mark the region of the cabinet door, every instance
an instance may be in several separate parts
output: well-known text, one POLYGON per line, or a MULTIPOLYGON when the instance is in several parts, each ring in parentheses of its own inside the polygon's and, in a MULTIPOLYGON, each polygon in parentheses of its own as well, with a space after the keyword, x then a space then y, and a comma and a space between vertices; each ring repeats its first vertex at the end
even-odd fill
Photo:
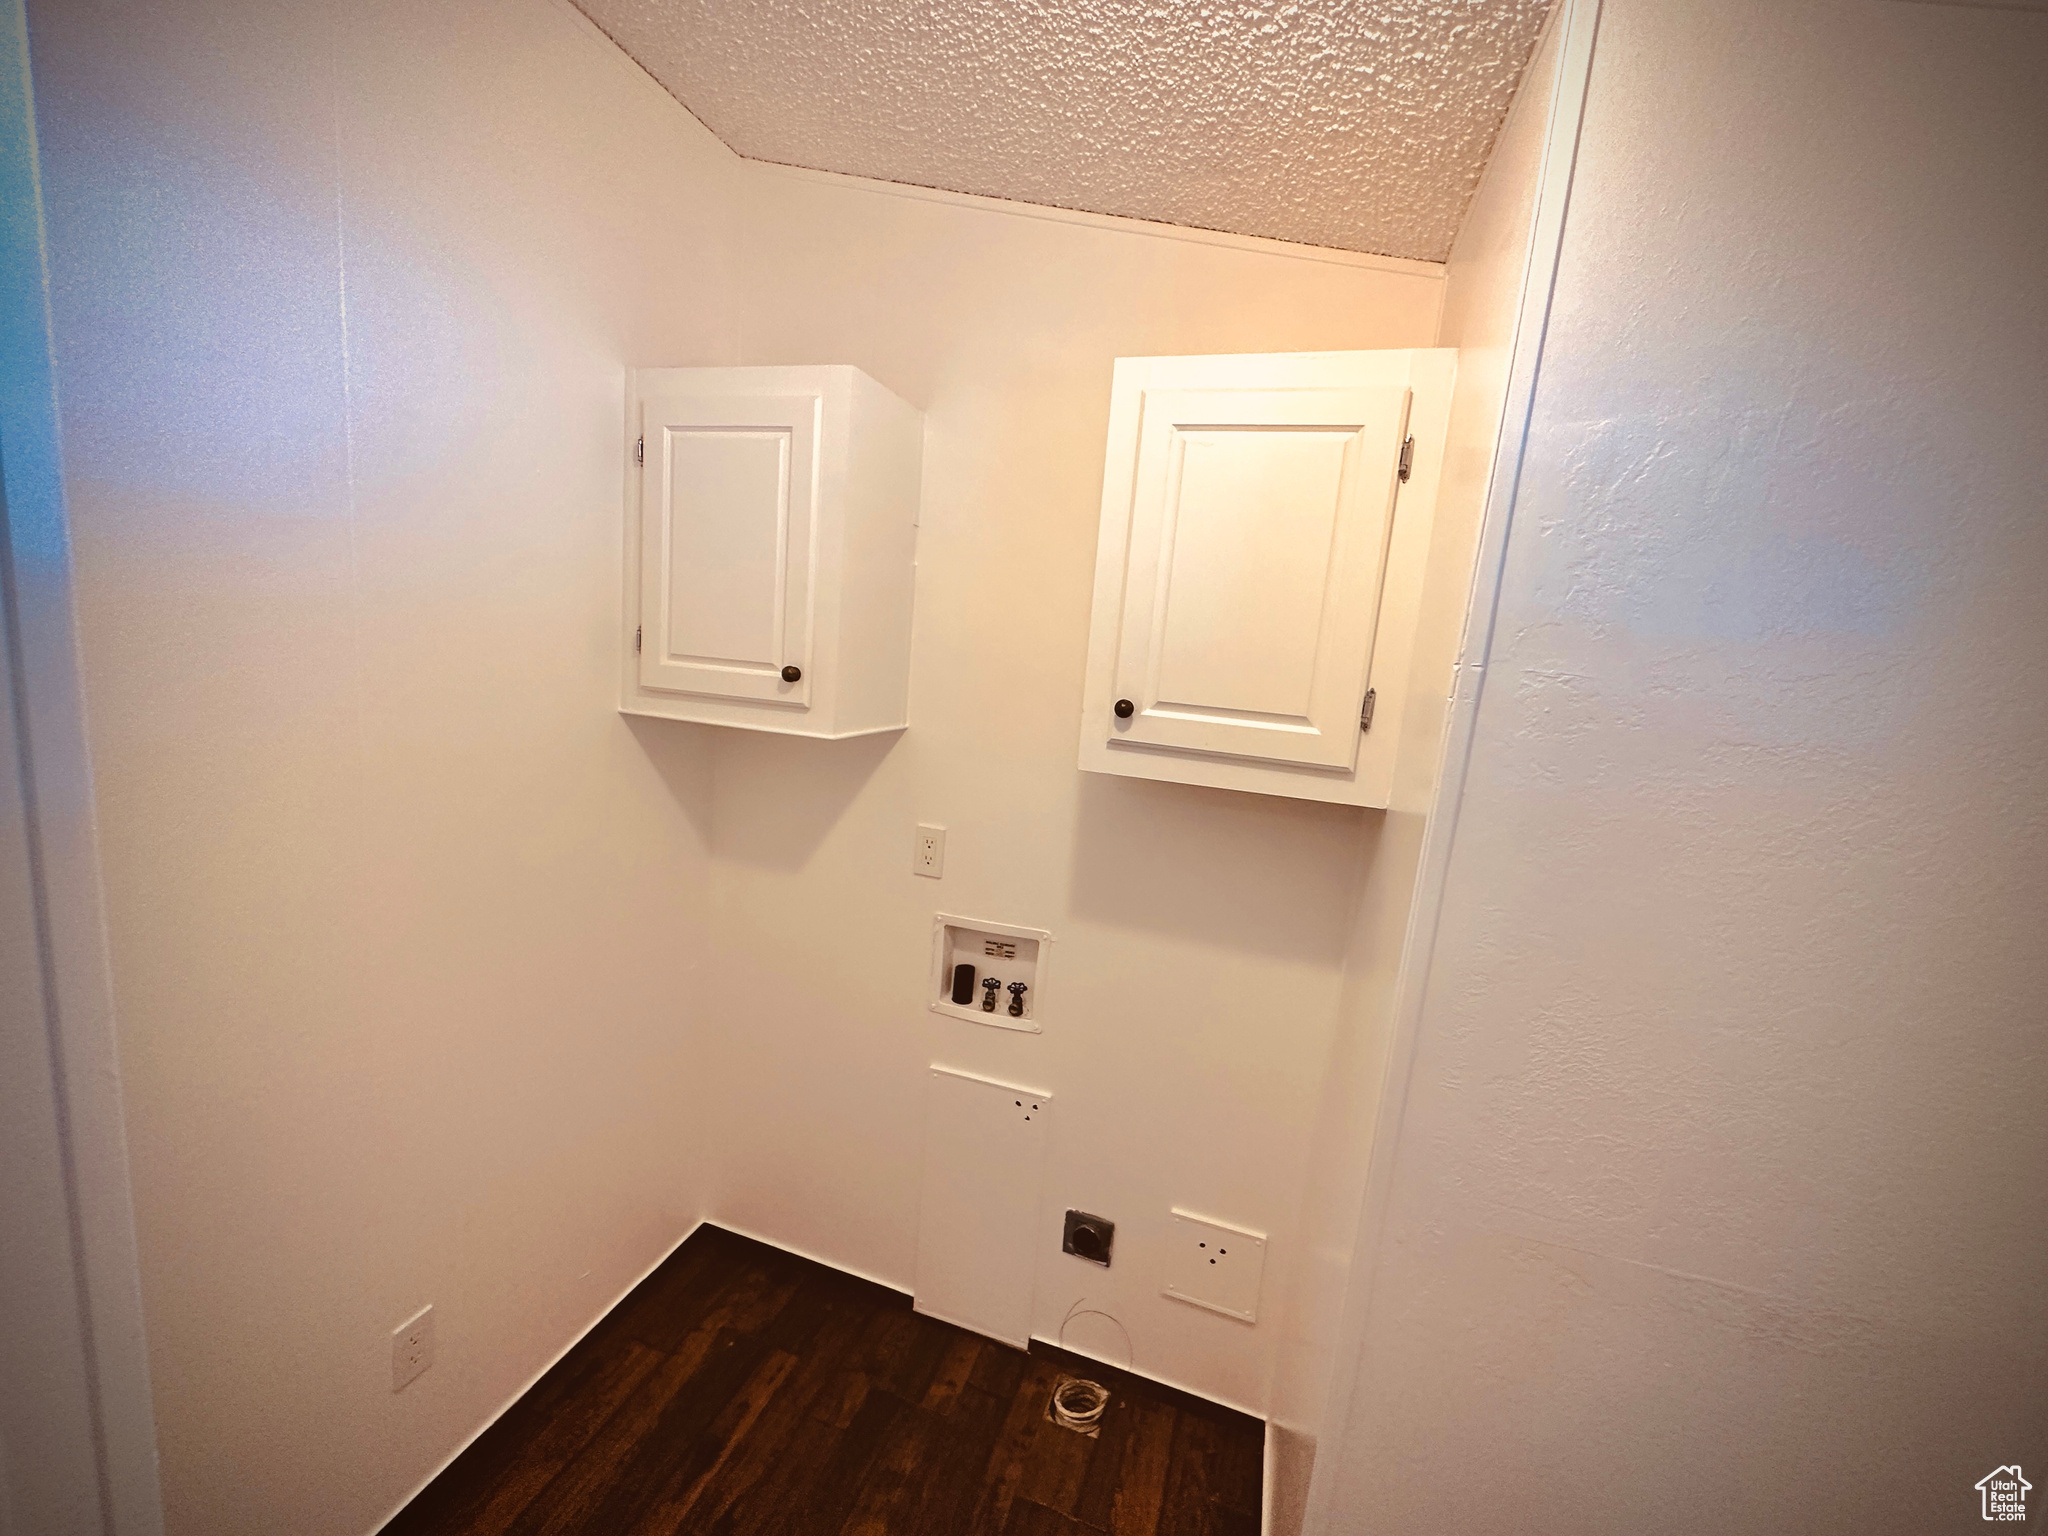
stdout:
POLYGON ((654 392, 643 399, 643 428, 640 679, 647 688, 808 708, 818 488, 817 461, 822 400, 817 394, 723 395, 654 392), (802 674, 793 683, 782 676, 787 666, 802 674))
POLYGON ((1404 385, 1360 388, 1145 391, 1142 401, 1113 696, 1134 706, 1129 717, 1104 720, 1111 741, 1333 769, 1354 765, 1409 397, 1404 385))

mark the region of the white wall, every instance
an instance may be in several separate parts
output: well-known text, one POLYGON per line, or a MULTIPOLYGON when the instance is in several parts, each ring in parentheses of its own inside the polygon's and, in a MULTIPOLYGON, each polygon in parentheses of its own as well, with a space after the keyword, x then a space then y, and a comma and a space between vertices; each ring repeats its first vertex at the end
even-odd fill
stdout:
POLYGON ((2048 16, 1894 3, 1607 0, 1529 446, 1384 1214, 1332 1529, 1368 1531, 1528 1531, 1931 1531, 1979 1526, 1975 1480, 2003 1462, 2048 1462, 2039 1280, 2048 1263, 2041 921, 2048 910, 2048 822, 2039 788, 2048 739, 2048 520, 2042 517, 2048 345, 2048 16))
POLYGON ((1560 58, 1564 4, 1554 11, 1524 74, 1448 261, 1438 344, 1459 348, 1457 378, 1390 808, 1367 826, 1360 893, 1348 940, 1338 1021, 1323 1074, 1311 1148, 1301 1183, 1298 1252, 1271 1402, 1273 1532, 1300 1530, 1317 1446, 1326 1429, 1329 1393, 1349 1388, 1349 1372, 1335 1370, 1346 1300, 1422 851, 1438 785, 1445 715, 1471 591, 1473 564, 1507 389, 1539 180, 1560 58))
MULTIPOLYGON (((1031 1078, 1061 1095, 1046 1216, 1071 1201, 1120 1220, 1119 1266, 1106 1274, 1042 1248, 1040 1331, 1083 1294, 1130 1325, 1140 1369, 1261 1407, 1281 1320, 1252 1329, 1162 1299, 1147 1244, 1174 1202, 1272 1231, 1275 1299, 1304 1247, 1299 1193, 1316 1143, 1341 1168, 1375 1069, 1371 1032, 1424 780, 1376 834, 1361 812, 1076 774, 1072 765, 1109 360, 1124 353, 1430 344, 1442 292, 1436 274, 1011 211, 737 164, 565 8, 545 3, 47 4, 33 9, 86 672, 170 1529, 362 1531, 705 1211, 900 1284, 910 1271, 924 1061, 1031 1078), (609 707, 625 365, 826 360, 857 362, 930 413, 913 730, 899 742, 787 742, 617 719, 609 707), (1059 935, 1045 1036, 974 1030, 920 1009, 931 910, 1041 923, 1059 935), (387 1329, 425 1300, 440 1310, 441 1361, 405 1395, 388 1392, 387 1329), (908 875, 915 821, 951 827, 946 881, 908 875), (1337 1102, 1313 1128, 1342 1002, 1337 1102)), ((1385 1214, 1338 1480, 1346 1528, 1600 1528, 1922 1528, 1970 1509, 1969 1484, 2001 1460, 2040 1458, 2042 1346, 2028 1310, 2048 1246, 2030 1170, 2048 1164, 2035 976, 2048 835, 2034 787, 2048 732, 2043 533, 2043 17, 1894 3, 1610 0, 1546 370, 1385 1214)), ((1445 338, 1485 336, 1492 304, 1453 278, 1445 338)), ((1091 1322, 1073 1341, 1120 1357, 1122 1336, 1091 1322)), ((1310 1226, 1343 1209, 1341 1179, 1310 1200, 1310 1226)))
MULTIPOLYGON (((57 327, 115 962, 171 1530, 355 1531, 371 1526, 703 1213, 902 1285, 911 1273, 925 1062, 936 1059, 1053 1088, 1060 1130, 1047 1181, 1037 1330, 1050 1337, 1080 1295, 1127 1325, 1140 1369, 1258 1409, 1266 1405, 1371 815, 1350 809, 1081 775, 1073 768, 1111 360, 1121 354, 1432 345, 1441 271, 739 165, 564 6, 273 6, 183 7, 46 5, 34 18, 58 275, 57 327), (611 698, 625 368, 631 364, 856 362, 929 413, 912 729, 903 739, 810 743, 616 717, 611 698), (939 1021, 921 1006, 934 909, 1042 924, 1058 934, 1043 1037, 939 1021), (1256 1329, 1164 1299, 1158 1238, 1175 1203, 1272 1233, 1266 1313, 1256 1329), (388 1329, 426 1300, 439 1312, 440 1361, 403 1395, 388 1392, 388 1329), (1106 1273, 1056 1253, 1058 1211, 1071 1202, 1119 1220, 1118 1266, 1106 1273), (909 875, 910 834, 920 819, 951 828, 945 882, 909 875)), ((1086 1319, 1068 1341, 1121 1361, 1124 1334, 1086 1319)))
MULTIPOLYGON (((1184 234, 762 167, 750 175, 743 352, 747 363, 854 362, 927 412, 911 730, 897 738, 821 744, 727 732, 716 742, 714 845, 728 993, 706 1047, 712 1216, 907 1287, 915 1249, 925 1064, 934 1060, 1053 1091, 1058 1103, 1039 1236, 1038 1332, 1050 1338, 1080 1296, 1126 1325, 1139 1369, 1237 1403, 1264 1408, 1311 1122, 1334 1018, 1367 812, 1081 773, 1074 769, 1112 360, 1119 355, 1431 345, 1442 287, 1439 269, 1184 234), (1056 934, 1042 1036, 971 1026, 925 1012, 932 914, 941 910, 1043 927, 1056 934), (1271 1233, 1267 1308, 1256 1328, 1164 1298, 1161 1241, 1175 1203, 1271 1233), (1071 1204, 1118 1221, 1116 1264, 1108 1271, 1058 1252, 1060 1211, 1071 1204), (910 874, 912 829, 925 820, 950 829, 943 882, 910 874)), ((1068 1342, 1123 1362, 1124 1336, 1100 1319, 1078 1320, 1068 1342)))
POLYGON ((683 1233, 697 1212, 687 1108, 706 919, 708 770, 702 741, 630 728, 612 710, 624 368, 635 362, 727 362, 737 354, 729 275, 733 159, 565 6, 546 3, 47 4, 31 7, 56 286, 55 320, 91 728, 169 1529, 192 1534, 365 1531, 683 1233), (426 1301, 439 1315, 439 1363, 402 1395, 390 1392, 388 1330, 426 1301))

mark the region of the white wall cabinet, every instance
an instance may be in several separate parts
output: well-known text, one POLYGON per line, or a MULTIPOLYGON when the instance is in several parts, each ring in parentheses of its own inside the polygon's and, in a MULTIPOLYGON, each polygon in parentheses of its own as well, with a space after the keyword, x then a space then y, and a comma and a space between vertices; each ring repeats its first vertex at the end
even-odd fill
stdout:
POLYGON ((1085 770, 1380 807, 1388 803, 1455 365, 1455 351, 1429 350, 1118 359, 1114 373, 1080 759, 1085 770))
POLYGON ((640 369, 629 392, 637 472, 629 477, 622 708, 625 713, 837 739, 905 727, 922 436, 922 414, 854 367, 640 369))

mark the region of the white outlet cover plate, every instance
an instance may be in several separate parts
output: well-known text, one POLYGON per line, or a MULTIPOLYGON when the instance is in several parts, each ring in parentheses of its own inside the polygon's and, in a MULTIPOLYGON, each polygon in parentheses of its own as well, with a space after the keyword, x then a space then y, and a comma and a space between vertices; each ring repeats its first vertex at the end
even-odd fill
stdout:
POLYGON ((434 1316, 430 1303, 392 1331, 392 1350, 393 1392, 401 1390, 432 1366, 434 1358, 434 1316))
POLYGON ((1247 1322, 1256 1322, 1267 1238, 1264 1234, 1174 1208, 1165 1295, 1247 1322))
POLYGON ((913 874, 936 879, 943 877, 946 834, 945 827, 921 823, 917 828, 913 846, 913 874), (928 839, 932 846, 932 855, 928 864, 924 855, 928 839))

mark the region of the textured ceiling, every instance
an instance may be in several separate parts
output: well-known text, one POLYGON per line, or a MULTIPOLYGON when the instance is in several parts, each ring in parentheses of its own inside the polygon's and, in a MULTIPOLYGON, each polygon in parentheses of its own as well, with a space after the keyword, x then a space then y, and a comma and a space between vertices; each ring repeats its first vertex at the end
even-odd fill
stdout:
POLYGON ((1444 259, 1550 0, 815 0, 576 0, 592 19, 734 150, 755 159, 1062 207, 1406 257, 1444 259))

